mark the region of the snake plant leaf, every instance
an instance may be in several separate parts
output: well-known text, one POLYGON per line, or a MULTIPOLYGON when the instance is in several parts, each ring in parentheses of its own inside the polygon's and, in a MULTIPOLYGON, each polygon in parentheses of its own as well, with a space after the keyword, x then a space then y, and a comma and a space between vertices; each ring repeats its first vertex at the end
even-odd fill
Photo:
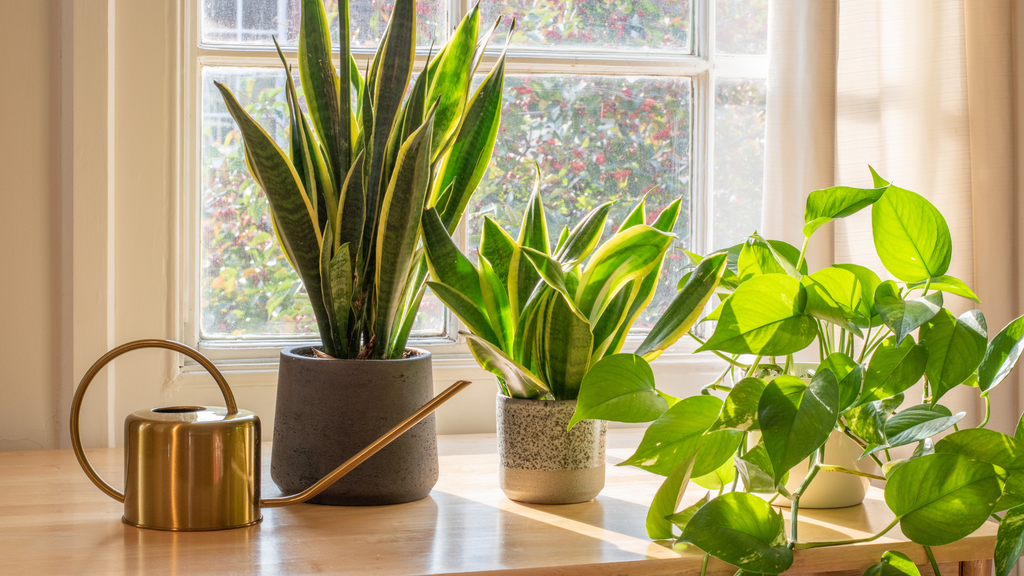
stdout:
POLYGON ((924 281, 914 282, 907 285, 909 289, 914 289, 923 288, 926 284, 930 289, 960 296, 980 304, 980 298, 961 280, 949 275, 943 275, 924 281))
POLYGON ((456 315, 467 328, 481 339, 490 343, 495 346, 500 346, 501 340, 494 331, 491 323, 482 305, 478 305, 467 297, 459 290, 441 282, 427 282, 427 285, 443 304, 456 315))
POLYGON ((491 322, 492 327, 499 340, 500 348, 505 351, 511 350, 513 339, 514 326, 506 290, 486 258, 480 255, 479 260, 479 285, 483 297, 484 307, 491 322))
POLYGON ((780 486, 784 486, 788 480, 789 472, 784 473, 781 480, 776 481, 774 477, 773 465, 763 442, 762 440, 742 456, 734 459, 738 473, 747 491, 753 493, 773 494, 778 492, 780 486))
POLYGON ((806 293, 799 280, 783 274, 770 274, 753 278, 740 285, 732 295, 726 300, 714 332, 705 344, 697 351, 716 350, 733 353, 746 353, 762 355, 785 355, 797 352, 807 347, 815 338, 817 331, 814 319, 803 313, 806 302, 806 293))
POLYGON ((994 555, 995 568, 996 576, 1008 576, 1017 564, 1024 547, 1024 504, 1007 511, 1000 522, 997 534, 994 555))
POLYGON ((516 360, 532 370, 536 369, 535 357, 541 357, 542 331, 542 321, 551 299, 558 296, 557 292, 543 284, 524 309, 517 321, 513 343, 512 357, 516 360))
POLYGON ((761 396, 767 384, 764 380, 756 377, 747 377, 736 383, 726 397, 718 418, 709 430, 714 431, 724 429, 731 429, 743 431, 759 430, 758 415, 758 407, 761 396))
MULTIPOLYGON (((285 92, 289 115, 290 125, 289 137, 290 143, 290 160, 304 186, 304 190, 315 212, 319 210, 318 180, 321 184, 319 190, 323 191, 329 188, 324 186, 331 178, 329 171, 324 165, 319 171, 314 168, 313 152, 323 162, 319 147, 315 143, 307 122, 299 107, 290 66, 275 37, 274 44, 285 70, 285 92)), ((322 231, 324 222, 319 218, 325 214, 318 214, 318 226, 322 231)), ((334 199, 325 194, 330 201, 334 199)))
POLYGON ((778 482, 786 472, 813 453, 826 442, 838 419, 839 390, 835 375, 830 370, 819 370, 808 385, 794 376, 785 375, 777 377, 766 386, 759 401, 758 416, 764 444, 772 463, 774 478, 778 482))
POLYGON ((876 290, 881 283, 880 279, 874 271, 866 267, 854 264, 834 264, 833 267, 851 272, 857 279, 861 287, 861 311, 863 315, 869 316, 873 315, 874 307, 874 295, 876 290))
POLYGON ((732 492, 713 499, 698 510, 690 520, 679 541, 691 543, 712 556, 747 571, 769 574, 779 574, 789 569, 794 561, 791 550, 785 544, 783 517, 761 498, 748 493, 732 492))
POLYGON ((575 301, 581 312, 593 323, 597 321, 610 300, 625 283, 645 276, 656 267, 674 239, 674 236, 645 225, 632 227, 616 234, 597 249, 583 271, 579 287, 575 295, 575 301))
POLYGON ((336 232, 338 245, 345 244, 349 245, 350 255, 350 262, 355 264, 357 269, 362 269, 361 264, 358 259, 362 256, 361 243, 365 218, 365 199, 363 187, 363 175, 365 152, 360 152, 354 160, 342 187, 339 203, 339 214, 335 221, 340 223, 336 232))
POLYGON ((942 309, 931 321, 921 327, 920 334, 920 342, 928 351, 926 372, 932 393, 932 404, 936 403, 944 394, 963 382, 974 373, 983 359, 988 342, 987 337, 987 325, 983 314, 977 310, 971 310, 956 318, 946 309, 942 309))
POLYGON ((437 169, 440 176, 437 180, 434 194, 447 196, 443 199, 439 198, 431 205, 437 205, 448 232, 453 233, 461 221, 471 195, 481 180, 491 158, 500 122, 505 63, 505 51, 470 99, 454 140, 437 169))
POLYGON ((544 383, 525 367, 513 360, 492 344, 472 334, 461 332, 466 338, 469 349, 481 367, 501 378, 502 382, 513 398, 520 398, 527 399, 544 397, 549 391, 544 383))
POLYGON ((883 446, 887 444, 887 440, 885 436, 885 425, 887 421, 904 400, 904 395, 900 393, 893 397, 881 400, 865 403, 846 410, 843 414, 847 426, 854 434, 871 446, 883 446))
POLYGON ((887 444, 873 446, 865 451, 865 455, 882 450, 912 444, 933 436, 952 427, 965 416, 966 412, 960 412, 954 415, 949 409, 941 405, 933 405, 924 404, 908 408, 890 417, 885 423, 884 430, 887 444))
POLYGON ((986 393, 1000 383, 1014 368, 1024 348, 1024 315, 1011 322, 998 333, 988 346, 978 371, 980 389, 986 393))
POLYGON ((859 319, 866 325, 870 322, 870 317, 865 315, 861 306, 862 288, 858 279, 852 272, 838 268, 824 268, 799 279, 807 294, 806 313, 817 318, 844 328, 863 338, 863 332, 852 320, 859 319))
POLYGON ((587 372, 582 382, 575 412, 568 426, 569 431, 577 422, 587 419, 599 419, 630 423, 649 422, 655 420, 669 408, 668 403, 655 389, 654 374, 647 362, 634 354, 616 354, 602 359, 587 372))
POLYGON ((560 293, 577 312, 583 318, 587 318, 576 308, 572 293, 567 285, 568 279, 568 275, 564 274, 563 270, 560 264, 544 253, 523 245, 522 250, 523 254, 532 264, 539 275, 546 283, 560 293))
MULTIPOLYGON (((510 262, 509 273, 509 293, 513 316, 518 319, 541 278, 536 267, 522 249, 531 248, 547 257, 550 253, 546 219, 539 191, 540 178, 539 167, 535 167, 537 172, 532 194, 527 206, 517 240, 517 248, 510 262)), ((559 265, 552 268, 562 269, 559 265)))
POLYGON ((922 346, 916 344, 912 336, 903 341, 902 345, 896 346, 895 335, 885 339, 873 354, 864 377, 863 390, 856 404, 861 404, 891 397, 906 390, 915 384, 925 373, 928 357, 927 350, 922 346))
POLYGON ((540 194, 540 187, 541 177, 539 165, 534 163, 535 176, 533 189, 524 214, 517 241, 520 246, 531 248, 547 256, 551 255, 549 241, 547 221, 542 200, 540 194))
POLYGON ((387 351, 388 357, 401 357, 405 350, 423 297, 427 288, 425 282, 428 275, 428 268, 425 256, 425 249, 421 246, 417 250, 413 258, 414 263, 403 290, 401 304, 395 318, 395 323, 391 330, 391 338, 387 351))
POLYGON ((952 244, 949 228, 942 214, 928 200, 913 192, 891 185, 872 207, 872 232, 876 251, 886 269, 897 278, 905 282, 914 282, 945 275, 951 260, 952 244))
POLYGON ((888 479, 885 488, 885 502, 899 519, 902 533, 915 543, 927 546, 940 546, 962 539, 975 531, 988 519, 1002 491, 999 472, 990 464, 974 460, 957 454, 937 453, 910 460, 897 468, 888 479))
POLYGON ((968 428, 951 434, 935 443, 935 452, 958 454, 997 466, 1007 473, 1002 496, 996 506, 997 511, 1024 504, 1024 442, 996 431, 979 428, 972 429, 968 428))
POLYGON ((651 193, 658 188, 655 185, 642 195, 640 199, 626 216, 623 220, 619 227, 619 231, 638 225, 646 225, 646 200, 651 193))
POLYGON ((437 282, 444 284, 462 295, 479 310, 486 310, 480 284, 480 272, 467 257, 462 254, 455 242, 447 232, 435 208, 430 208, 424 211, 421 222, 423 241, 431 276, 437 282))
POLYGON ((507 287, 511 262, 517 248, 516 243, 490 216, 484 218, 479 249, 480 255, 488 260, 502 285, 507 287))
POLYGON ((672 527, 673 523, 669 518, 674 515, 680 499, 690 479, 697 453, 693 453, 676 467, 668 476, 659 488, 649 508, 646 523, 646 530, 649 538, 656 540, 670 539, 675 537, 672 527))
MULTIPOLYGON (((340 85, 348 87, 350 81, 348 65, 342 66, 336 71, 333 64, 331 37, 329 24, 323 2, 319 0, 303 0, 301 15, 298 54, 299 72, 307 107, 320 140, 326 151, 333 182, 340 183, 348 172, 351 158, 350 98, 340 98, 336 79, 340 79, 340 85)), ((348 54, 348 5, 339 6, 339 21, 343 26, 339 41, 342 54, 348 54)), ((346 89, 344 95, 349 96, 346 89)))
POLYGON ((590 364, 593 337, 590 323, 576 314, 565 297, 559 294, 551 299, 543 319, 543 364, 545 368, 545 380, 556 400, 569 400, 577 398, 582 381, 590 364))
POLYGON ((555 248, 555 252, 558 252, 564 245, 568 238, 570 231, 568 226, 566 224, 563 228, 559 235, 559 237, 555 248))
MULTIPOLYGON (((404 95, 410 79, 415 55, 416 28, 415 0, 396 0, 385 34, 381 41, 379 64, 373 69, 372 104, 373 114, 368 157, 369 163, 368 174, 365 180, 367 211, 370 220, 367 226, 370 238, 363 239, 367 243, 381 237, 377 229, 386 227, 381 211, 381 221, 376 221, 378 207, 382 206, 381 189, 390 186, 384 170, 388 144, 392 137, 404 95)), ((415 134, 430 136, 426 158, 430 164, 429 143, 433 138, 420 127, 415 134)), ((407 139, 400 147, 404 148, 409 144, 407 139)))
POLYGON ((651 274, 642 279, 637 279, 627 282, 612 298, 596 323, 594 323, 592 331, 594 344, 592 354, 591 363, 595 363, 606 355, 618 353, 621 349, 622 341, 618 340, 617 336, 626 322, 634 320, 628 316, 633 304, 640 292, 644 282, 651 274))
POLYGON ((908 557, 900 552, 892 551, 887 551, 882 554, 880 564, 870 567, 865 571, 863 576, 921 576, 920 572, 914 562, 908 557))
POLYGON ((691 329, 713 294, 727 266, 726 254, 718 254, 702 261, 693 272, 688 282, 674 298, 665 311, 636 350, 636 354, 644 356, 646 360, 652 361, 691 329))
POLYGON ((479 30, 480 16, 479 3, 462 20, 431 66, 429 87, 425 101, 431 103, 439 101, 438 110, 435 116, 433 138, 431 145, 432 159, 436 157, 442 145, 454 136, 466 106, 471 77, 470 66, 475 49, 479 30))
POLYGON ((376 238, 375 296, 377 307, 374 325, 375 347, 380 349, 386 348, 403 289, 418 239, 421 220, 431 177, 429 150, 433 110, 425 122, 401 147, 393 174, 383 201, 380 217, 381 225, 376 238))
MULTIPOLYGON (((698 501, 680 511, 670 515, 667 518, 672 524, 681 529, 685 529, 685 527, 696 512, 705 504, 710 500, 711 493, 709 492, 698 501)), ((685 490, 685 485, 681 485, 685 490)))
POLYGON ((803 233, 805 237, 810 238, 816 230, 825 224, 834 220, 847 217, 878 201, 886 190, 888 186, 868 189, 840 186, 830 188, 812 191, 807 198, 805 206, 803 233))
POLYGON ((707 447, 698 458, 693 471, 694 476, 701 476, 716 469, 735 452, 741 432, 727 430, 705 434, 717 418, 723 401, 713 396, 698 395, 681 400, 666 411, 648 427, 640 444, 633 455, 618 465, 632 465, 657 474, 668 475, 677 465, 699 449, 707 447), (721 457, 725 450, 725 459, 721 457))
MULTIPOLYGON (((342 357, 344 352, 336 347, 335 336, 342 333, 337 325, 336 311, 331 283, 334 280, 331 275, 332 247, 331 242, 325 240, 321 245, 320 258, 320 269, 321 291, 323 295, 323 304, 328 313, 329 322, 331 329, 325 334, 320 334, 324 351, 328 355, 334 357, 342 357)), ((331 221, 327 221, 324 234, 327 239, 332 236, 331 221)), ((345 321, 348 317, 348 309, 345 303, 338 302, 339 306, 343 306, 345 311, 345 321)))
POLYGON ((607 202, 594 209, 581 219, 569 234, 561 249, 557 251, 554 257, 564 268, 569 269, 574 267, 586 259, 597 246, 601 238, 608 216, 614 202, 607 202))
POLYGON ((875 305, 882 320, 895 334, 897 344, 901 344, 908 334, 932 319, 942 307, 943 303, 942 292, 935 292, 921 298, 906 300, 900 296, 898 286, 892 280, 881 283, 876 290, 874 299, 875 305))
POLYGON ((321 334, 331 334, 328 312, 324 304, 320 274, 320 254, 321 232, 317 227, 317 219, 297 173, 285 154, 264 129, 249 116, 228 88, 219 82, 215 82, 223 97, 226 107, 242 133, 249 165, 255 179, 263 189, 271 206, 271 212, 283 250, 288 256, 305 287, 321 334))
POLYGON ((854 404, 860 394, 863 377, 863 368, 847 355, 841 352, 833 352, 819 366, 819 370, 829 369, 835 376, 839 386, 839 411, 843 412, 854 404))

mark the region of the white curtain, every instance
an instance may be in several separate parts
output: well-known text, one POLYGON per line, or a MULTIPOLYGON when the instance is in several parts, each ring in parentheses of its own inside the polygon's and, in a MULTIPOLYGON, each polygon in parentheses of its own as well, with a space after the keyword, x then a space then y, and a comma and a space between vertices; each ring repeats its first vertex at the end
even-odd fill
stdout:
MULTIPOLYGON (((885 177, 930 199, 945 215, 954 241, 953 259, 948 273, 965 281, 980 296, 991 336, 1023 311, 1020 223, 1024 223, 1024 201, 1018 199, 1017 189, 1024 176, 1024 162, 1018 162, 1024 120, 1016 113, 1022 92, 1024 51, 1014 37, 1015 22, 1024 17, 1011 0, 773 0, 770 5, 769 50, 770 54, 764 219, 762 229, 771 237, 799 243, 804 201, 810 190, 836 185, 869 186, 869 164, 885 177)), ((851 262, 867 265, 887 277, 874 252, 869 215, 866 211, 815 234, 811 265, 851 262)), ((992 428, 1012 433, 1021 409, 1017 373, 993 391, 992 428)), ((983 409, 976 391, 964 388, 948 395, 944 403, 966 412, 976 424, 983 409)), ((957 314, 975 305, 952 295, 946 298, 947 308, 957 314)))

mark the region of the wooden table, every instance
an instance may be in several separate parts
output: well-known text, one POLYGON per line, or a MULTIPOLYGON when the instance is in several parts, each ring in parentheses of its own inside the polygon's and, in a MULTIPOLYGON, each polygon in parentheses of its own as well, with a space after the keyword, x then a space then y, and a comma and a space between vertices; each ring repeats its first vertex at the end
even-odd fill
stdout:
MULTIPOLYGON (((265 510, 263 523, 250 528, 204 533, 174 533, 137 529, 120 523, 121 505, 96 489, 81 471, 71 451, 0 453, 0 574, 333 574, 427 574, 508 572, 514 574, 678 575, 699 574, 702 554, 695 549, 673 550, 668 542, 651 542, 645 535, 646 510, 662 478, 633 468, 608 467, 607 488, 594 502, 562 506, 524 505, 507 500, 497 486, 494 435, 467 435, 441 438, 441 479, 429 498, 417 502, 387 507, 331 507, 306 504, 265 510)), ((874 543, 797 551, 791 573, 839 573, 858 576, 886 550, 899 550, 923 565, 927 562, 924 550, 894 530, 874 543)), ((844 509, 801 512, 800 540, 835 540, 861 537, 875 533, 892 520, 879 489, 872 489, 864 505, 844 509)), ((934 549, 944 576, 989 574, 997 525, 990 523, 962 542, 934 549)), ((609 431, 608 464, 624 461, 640 441, 639 431, 609 431)), ((95 466, 109 480, 122 476, 122 450, 102 449, 88 452, 95 466)), ((263 479, 265 495, 278 494, 269 476, 269 445, 265 445, 263 479)), ((736 569, 712 559, 708 574, 732 575, 736 569)), ((685 495, 688 503, 704 495, 695 489, 685 495)))

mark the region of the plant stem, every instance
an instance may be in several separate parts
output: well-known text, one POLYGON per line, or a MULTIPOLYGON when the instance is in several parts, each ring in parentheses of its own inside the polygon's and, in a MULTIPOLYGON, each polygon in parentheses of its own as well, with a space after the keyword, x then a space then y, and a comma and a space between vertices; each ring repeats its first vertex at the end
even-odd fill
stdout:
POLYGON ((935 576, 941 576, 937 562, 931 549, 929 546, 924 546, 924 547, 935 576))
POLYGON ((843 545, 870 542, 879 538, 887 533, 899 523, 899 518, 895 518, 890 524, 877 534, 868 537, 857 539, 836 541, 797 543, 793 547, 795 549, 807 549, 821 547, 826 547, 843 545))
POLYGON ((892 460, 891 456, 888 450, 889 449, 884 449, 883 451, 886 457, 887 461, 887 462, 891 462, 892 460))
POLYGON ((879 480, 886 481, 885 477, 846 468, 840 466, 830 465, 819 465, 818 468, 822 471, 837 472, 879 480))
MULTIPOLYGON (((848 437, 856 443, 862 448, 867 448, 866 444, 854 435, 846 428, 844 428, 843 431, 848 437)), ((879 468, 883 468, 883 464, 874 453, 869 455, 875 462, 879 467, 879 468)))
POLYGON ((767 502, 769 505, 773 503, 775 500, 779 498, 781 494, 780 493, 776 493, 772 498, 767 501, 767 502))
POLYGON ((985 415, 983 421, 979 424, 978 428, 985 428, 989 421, 991 414, 991 402, 988 396, 987 391, 981 395, 985 402, 985 415))
POLYGON ((790 519, 791 523, 790 549, 792 549, 798 541, 798 523, 799 501, 803 493, 808 487, 820 470, 820 466, 823 456, 823 447, 818 450, 815 457, 812 461, 812 466, 810 471, 796 491, 791 495, 791 515, 790 519))
POLYGON ((805 258, 809 243, 810 237, 808 236, 804 238, 803 244, 798 258, 796 266, 797 273, 799 273, 800 268, 801 268, 805 258))
MULTIPOLYGON (((730 364, 737 367, 748 370, 749 366, 741 363, 730 357, 716 350, 709 350, 713 353, 730 364)), ((688 335, 693 339, 700 345, 704 345, 705 341, 695 335, 691 332, 688 332, 688 335)))
POLYGON ((700 574, 700 576, 705 576, 709 562, 710 555, 706 553, 705 553, 700 574))
POLYGON ((744 377, 752 377, 756 369, 762 358, 762 356, 758 355, 750 366, 748 371, 744 377))
POLYGON ((785 368, 784 373, 789 375, 793 365, 793 354, 788 354, 787 356, 785 368))
POLYGON ((928 278, 925 285, 924 284, 922 295, 920 296, 924 297, 927 294, 930 287, 931 282, 932 278, 928 278))
POLYGON ((871 339, 871 328, 870 321, 864 337, 864 342, 861 354, 857 361, 858 364, 863 362, 869 343, 871 339))

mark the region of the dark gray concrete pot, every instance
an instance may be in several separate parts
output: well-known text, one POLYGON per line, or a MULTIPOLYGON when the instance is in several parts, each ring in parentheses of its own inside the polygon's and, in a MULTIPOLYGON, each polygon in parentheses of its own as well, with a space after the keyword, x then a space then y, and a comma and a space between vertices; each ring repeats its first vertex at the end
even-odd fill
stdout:
POLYGON ((508 498, 522 502, 538 504, 567 504, 589 501, 599 494, 605 483, 605 451, 606 421, 586 420, 579 422, 570 432, 566 430, 576 407, 576 400, 555 401, 514 399, 498 393, 497 398, 497 430, 500 486, 508 498))
MULTIPOLYGON (((282 492, 290 494, 307 488, 423 406, 434 397, 430 354, 420 349, 415 357, 393 360, 352 360, 312 358, 308 346, 285 349, 281 353, 270 475, 282 492)), ((438 458, 435 418, 433 413, 312 500, 311 503, 337 505, 379 505, 409 502, 425 498, 438 480, 438 458)))

